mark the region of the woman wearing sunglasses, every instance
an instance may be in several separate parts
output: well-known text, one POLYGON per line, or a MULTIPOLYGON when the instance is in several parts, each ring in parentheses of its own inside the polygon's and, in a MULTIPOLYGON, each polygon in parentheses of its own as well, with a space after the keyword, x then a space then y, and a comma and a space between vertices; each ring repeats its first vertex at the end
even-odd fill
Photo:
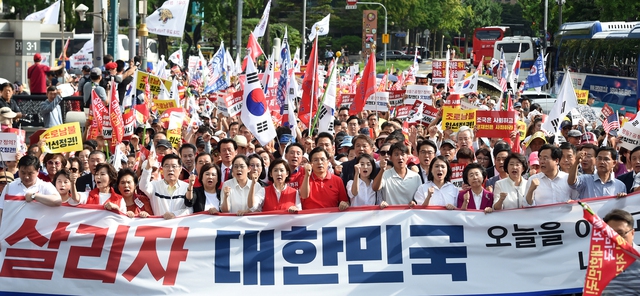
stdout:
POLYGON ((46 182, 52 182, 52 178, 58 171, 67 166, 67 161, 65 157, 61 154, 46 154, 43 161, 44 162, 47 174, 40 172, 38 177, 46 182))

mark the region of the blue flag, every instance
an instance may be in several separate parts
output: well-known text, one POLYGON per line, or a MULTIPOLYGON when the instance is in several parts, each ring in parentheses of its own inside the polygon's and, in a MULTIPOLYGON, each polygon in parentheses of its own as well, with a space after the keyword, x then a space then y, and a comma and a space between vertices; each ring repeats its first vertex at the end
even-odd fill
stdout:
POLYGON ((548 82, 545 74, 545 70, 543 58, 542 54, 539 55, 531 69, 529 74, 524 88, 527 89, 531 88, 540 87, 547 84, 548 82))
POLYGON ((224 65, 225 59, 225 51, 224 44, 221 42, 220 48, 214 55, 208 65, 209 73, 209 79, 202 94, 207 94, 213 92, 226 89, 228 87, 226 77, 228 74, 224 65))

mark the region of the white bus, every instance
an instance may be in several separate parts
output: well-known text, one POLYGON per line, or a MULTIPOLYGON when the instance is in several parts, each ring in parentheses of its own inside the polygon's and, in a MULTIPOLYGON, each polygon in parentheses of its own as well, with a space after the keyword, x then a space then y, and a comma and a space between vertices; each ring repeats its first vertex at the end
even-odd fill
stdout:
POLYGON ((508 65, 508 70, 509 72, 519 50, 520 52, 521 65, 519 74, 518 81, 522 81, 526 80, 531 68, 537 57, 538 48, 536 39, 526 36, 516 36, 512 37, 506 37, 502 40, 496 42, 494 49, 494 58, 500 61, 501 49, 504 50, 505 59, 508 65))

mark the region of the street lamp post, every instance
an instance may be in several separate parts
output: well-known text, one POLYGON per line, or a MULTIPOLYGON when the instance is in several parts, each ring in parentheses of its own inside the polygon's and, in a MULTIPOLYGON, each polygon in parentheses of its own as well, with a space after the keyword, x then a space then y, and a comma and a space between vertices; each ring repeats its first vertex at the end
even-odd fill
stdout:
POLYGON ((302 30, 302 54, 301 59, 302 63, 305 63, 306 55, 306 16, 307 0, 303 0, 303 11, 302 30))
POLYGON ((98 24, 94 18, 94 36, 93 67, 101 67, 104 63, 103 59, 104 53, 104 48, 105 36, 104 31, 106 18, 104 9, 100 0, 94 0, 94 12, 87 12, 88 8, 85 4, 81 4, 76 8, 76 12, 77 12, 81 21, 86 21, 86 15, 91 15, 101 20, 98 24))
MULTIPOLYGON (((140 0, 139 3, 140 25, 138 31, 138 35, 140 40, 139 53, 141 61, 139 69, 143 71, 147 71, 147 40, 149 32, 146 25, 147 1, 145 0, 140 0)), ((135 1, 131 0, 129 1, 135 1)))
MULTIPOLYGON (((388 30, 387 23, 388 19, 387 18, 387 10, 385 6, 381 3, 375 2, 360 2, 360 1, 355 4, 361 4, 366 5, 370 4, 371 5, 381 5, 384 10, 385 15, 384 22, 384 35, 388 34, 387 28, 388 30)), ((387 59, 387 43, 383 43, 383 47, 384 53, 383 52, 384 60, 384 65, 386 69, 387 59)))

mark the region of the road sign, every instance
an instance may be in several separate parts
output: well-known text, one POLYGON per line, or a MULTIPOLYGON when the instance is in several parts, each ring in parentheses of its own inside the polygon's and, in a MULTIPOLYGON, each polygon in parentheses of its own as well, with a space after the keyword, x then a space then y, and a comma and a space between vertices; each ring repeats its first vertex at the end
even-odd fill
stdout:
POLYGON ((390 37, 389 34, 382 34, 382 43, 384 44, 388 44, 389 42, 390 37))
POLYGON ((346 3, 347 1, 347 6, 356 6, 358 1, 359 0, 347 0, 346 3))
POLYGON ((350 9, 357 9, 357 5, 347 5, 346 4, 345 9, 349 10, 350 9))

